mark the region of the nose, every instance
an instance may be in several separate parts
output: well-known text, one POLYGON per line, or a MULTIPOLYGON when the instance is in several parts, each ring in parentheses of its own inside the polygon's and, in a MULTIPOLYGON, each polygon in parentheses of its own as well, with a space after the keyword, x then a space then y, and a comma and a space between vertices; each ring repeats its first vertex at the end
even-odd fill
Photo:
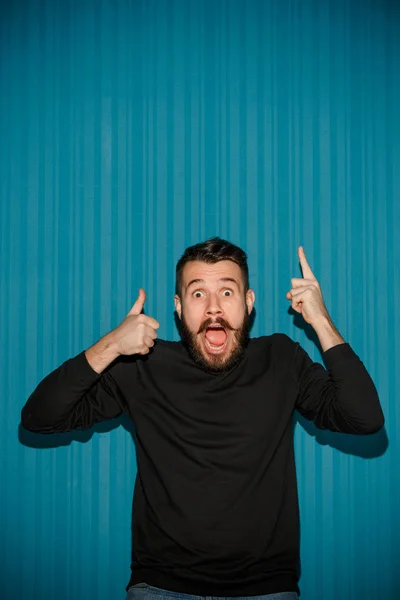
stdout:
POLYGON ((208 303, 206 309, 206 314, 208 317, 217 316, 221 316, 223 315, 223 311, 219 302, 218 297, 216 294, 211 294, 209 297, 208 303))

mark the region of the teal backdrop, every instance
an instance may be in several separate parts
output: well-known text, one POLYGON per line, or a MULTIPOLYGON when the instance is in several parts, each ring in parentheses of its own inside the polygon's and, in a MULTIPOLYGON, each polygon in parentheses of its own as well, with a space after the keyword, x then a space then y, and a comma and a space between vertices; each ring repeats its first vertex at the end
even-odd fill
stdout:
POLYGON ((363 438, 321 432, 297 417, 295 441, 301 515, 302 593, 303 600, 397 600, 400 596, 399 561, 400 548, 399 413, 400 361, 400 250, 399 3, 380 0, 158 0, 16 0, 1 3, 0 36, 0 337, 0 597, 4 600, 123 600, 129 575, 131 502, 137 462, 129 421, 103 423, 90 431, 54 436, 33 435, 20 427, 20 408, 41 379, 65 360, 88 347, 125 317, 142 285, 147 293, 146 312, 161 321, 160 337, 178 340, 173 313, 174 265, 186 246, 214 235, 226 237, 248 251, 251 282, 257 297, 253 336, 280 331, 299 341, 315 360, 322 359, 309 331, 289 312, 286 297, 291 278, 300 274, 295 248, 303 244, 336 325, 367 366, 378 388, 386 419, 385 431, 363 438))

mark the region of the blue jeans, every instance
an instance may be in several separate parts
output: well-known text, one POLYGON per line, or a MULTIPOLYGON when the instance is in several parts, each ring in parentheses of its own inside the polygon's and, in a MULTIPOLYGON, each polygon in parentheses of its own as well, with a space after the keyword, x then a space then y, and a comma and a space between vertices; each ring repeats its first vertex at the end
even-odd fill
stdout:
MULTIPOLYGON (((221 597, 203 596, 192 595, 166 590, 143 583, 139 583, 129 588, 126 600, 221 600, 221 597)), ((225 598, 222 600, 298 600, 299 596, 294 592, 281 592, 272 594, 244 597, 225 598)))

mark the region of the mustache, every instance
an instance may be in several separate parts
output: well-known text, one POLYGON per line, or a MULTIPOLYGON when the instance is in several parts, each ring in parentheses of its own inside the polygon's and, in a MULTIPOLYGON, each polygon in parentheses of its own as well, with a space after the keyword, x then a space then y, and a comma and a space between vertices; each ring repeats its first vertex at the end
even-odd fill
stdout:
POLYGON ((206 330, 207 328, 217 324, 222 326, 224 329, 233 331, 234 329, 229 323, 229 322, 224 319, 220 317, 218 317, 214 319, 210 318, 206 319, 201 325, 198 331, 198 335, 199 334, 206 330))

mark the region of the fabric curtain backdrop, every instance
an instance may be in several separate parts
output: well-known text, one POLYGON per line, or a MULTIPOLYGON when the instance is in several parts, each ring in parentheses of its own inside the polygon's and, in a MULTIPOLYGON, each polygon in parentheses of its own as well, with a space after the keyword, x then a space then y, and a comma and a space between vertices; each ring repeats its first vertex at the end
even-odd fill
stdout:
POLYGON ((398 475, 400 413, 398 408, 400 313, 394 299, 400 298, 399 206, 400 188, 399 149, 399 3, 382 0, 283 0, 145 0, 131 1, 15 0, 0 7, 0 261, 0 398, 0 484, 0 594, 3 600, 96 600, 123 599, 129 575, 131 505, 136 463, 131 424, 124 420, 103 424, 89 431, 59 436, 36 436, 19 428, 20 411, 29 394, 46 374, 121 322, 143 285, 147 293, 146 312, 160 320, 160 337, 178 339, 173 313, 174 266, 186 246, 215 235, 224 236, 248 251, 251 282, 257 297, 253 336, 280 331, 299 341, 316 361, 321 357, 307 330, 289 313, 286 295, 292 277, 301 276, 295 248, 303 243, 335 324, 364 361, 377 386, 386 416, 386 430, 367 438, 328 434, 297 418, 295 433, 302 534, 302 592, 305 600, 397 600, 400 594, 398 574, 400 485, 398 475))

